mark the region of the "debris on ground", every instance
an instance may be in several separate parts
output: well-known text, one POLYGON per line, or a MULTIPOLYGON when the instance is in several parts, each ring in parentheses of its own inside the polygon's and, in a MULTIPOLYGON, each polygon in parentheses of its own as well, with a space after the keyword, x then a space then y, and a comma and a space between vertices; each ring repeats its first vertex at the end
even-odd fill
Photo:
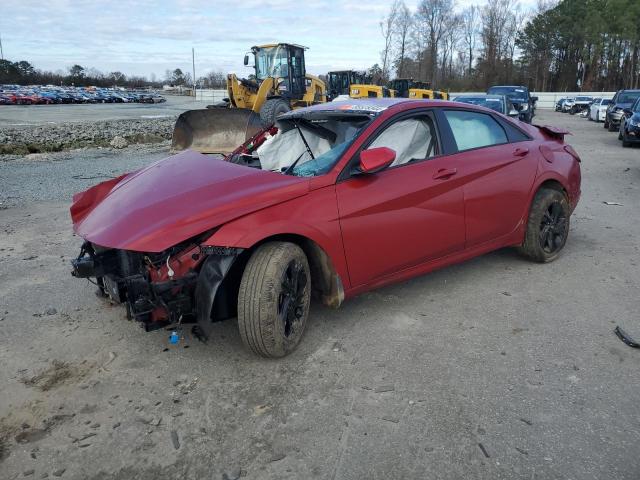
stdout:
POLYGON ((184 394, 185 395, 191 393, 196 387, 199 380, 198 377, 194 377, 191 381, 191 382, 187 384, 183 382, 181 386, 180 384, 180 393, 184 394))
POLYGON ((618 326, 617 326, 614 331, 615 334, 627 345, 633 348, 640 348, 640 344, 637 342, 618 326))
POLYGON ((170 433, 172 443, 175 449, 178 450, 180 447, 180 443, 177 431, 173 430, 170 433))
POLYGON ((478 446, 486 458, 490 458, 490 456, 485 448, 482 443, 478 443, 478 446))
POLYGON ((606 205, 613 206, 623 206, 623 204, 617 202, 607 201, 602 202, 606 205))
POLYGON ((381 393, 394 391, 395 389, 396 388, 392 385, 383 385, 385 386, 380 386, 376 388, 375 388, 374 392, 377 393, 381 393))

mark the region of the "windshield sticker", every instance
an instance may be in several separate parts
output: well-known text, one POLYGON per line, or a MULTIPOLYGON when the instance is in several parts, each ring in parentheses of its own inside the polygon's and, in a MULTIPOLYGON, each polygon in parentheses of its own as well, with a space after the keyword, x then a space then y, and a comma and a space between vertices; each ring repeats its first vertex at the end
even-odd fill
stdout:
POLYGON ((361 111, 374 112, 380 112, 386 109, 387 106, 367 104, 359 104, 361 105, 353 104, 349 104, 347 105, 342 105, 337 109, 340 110, 361 111))

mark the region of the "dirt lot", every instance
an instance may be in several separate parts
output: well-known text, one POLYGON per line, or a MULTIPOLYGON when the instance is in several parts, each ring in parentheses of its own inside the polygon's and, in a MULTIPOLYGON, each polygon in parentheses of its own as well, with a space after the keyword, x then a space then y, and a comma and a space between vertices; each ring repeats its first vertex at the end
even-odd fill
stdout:
POLYGON ((529 264, 507 249, 420 278, 360 296, 335 311, 314 304, 307 332, 298 351, 283 360, 269 361, 252 356, 242 346, 234 320, 216 324, 212 341, 206 345, 188 337, 176 347, 168 345, 166 330, 147 333, 125 319, 125 312, 94 297, 92 284, 71 278, 69 263, 81 243, 72 234, 67 210, 71 193, 106 177, 162 157, 166 147, 60 153, 0 163, 0 364, 0 478, 127 479, 179 478, 184 479, 346 479, 637 479, 640 471, 640 409, 638 379, 640 352, 624 345, 611 331, 618 324, 640 339, 640 226, 637 209, 640 204, 640 149, 622 149, 614 134, 586 120, 550 112, 540 112, 538 122, 570 127, 575 136, 568 138, 583 158, 583 198, 574 215, 568 244, 560 260, 548 265, 529 264), (616 201, 623 206, 607 206, 603 201, 616 201))

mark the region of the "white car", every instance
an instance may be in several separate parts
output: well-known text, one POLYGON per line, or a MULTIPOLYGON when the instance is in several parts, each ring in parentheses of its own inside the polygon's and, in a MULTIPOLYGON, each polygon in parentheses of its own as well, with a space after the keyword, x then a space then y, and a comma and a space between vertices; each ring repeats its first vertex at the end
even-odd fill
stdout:
POLYGON ((562 112, 565 113, 569 112, 575 103, 575 98, 571 97, 565 100, 562 106, 562 112))
POLYGON ((597 122, 604 121, 606 114, 607 107, 610 103, 611 99, 596 98, 589 108, 589 119, 597 122))

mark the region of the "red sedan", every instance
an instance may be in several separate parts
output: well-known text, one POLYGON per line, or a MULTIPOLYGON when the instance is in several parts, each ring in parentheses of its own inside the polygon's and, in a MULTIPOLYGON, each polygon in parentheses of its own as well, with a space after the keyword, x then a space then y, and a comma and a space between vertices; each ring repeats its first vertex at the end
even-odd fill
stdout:
POLYGON ((328 103, 289 112, 223 159, 187 151, 76 194, 71 210, 75 232, 85 239, 80 255, 73 263, 75 277, 95 277, 100 293, 126 305, 128 315, 151 329, 174 323, 195 322, 194 333, 207 339, 213 321, 237 317, 241 338, 254 353, 269 357, 285 356, 297 346, 305 329, 312 292, 326 304, 335 307, 354 295, 505 247, 516 247, 533 262, 550 262, 558 257, 568 237, 570 216, 579 201, 581 176, 578 154, 562 140, 567 131, 545 126, 531 126, 508 118, 492 110, 456 102, 386 99, 328 103))

